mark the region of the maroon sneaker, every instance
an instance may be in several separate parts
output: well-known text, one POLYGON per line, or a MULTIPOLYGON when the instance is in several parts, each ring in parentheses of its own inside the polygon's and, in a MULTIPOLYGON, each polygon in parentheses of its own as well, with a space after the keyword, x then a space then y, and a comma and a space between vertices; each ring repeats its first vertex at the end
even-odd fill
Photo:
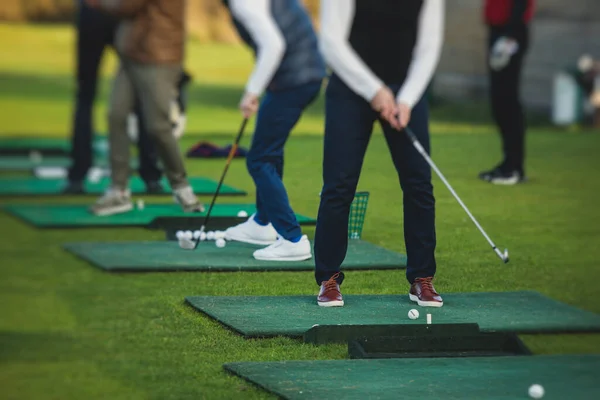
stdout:
POLYGON ((324 307, 340 307, 344 305, 344 302, 340 291, 340 287, 336 280, 340 274, 336 273, 327 281, 322 282, 320 289, 320 292, 317 298, 318 305, 324 307))
POLYGON ((410 289, 409 296, 410 300, 418 303, 419 306, 430 307, 443 307, 443 301, 440 295, 436 291, 432 283, 433 277, 428 277, 426 278, 416 278, 410 289))

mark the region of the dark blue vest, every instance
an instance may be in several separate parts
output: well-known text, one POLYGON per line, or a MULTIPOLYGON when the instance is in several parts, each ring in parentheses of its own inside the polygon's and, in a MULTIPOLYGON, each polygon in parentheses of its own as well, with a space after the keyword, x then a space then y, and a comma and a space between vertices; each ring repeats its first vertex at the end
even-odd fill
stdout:
MULTIPOLYGON (((325 63, 319 51, 317 37, 308 13, 298 0, 271 0, 271 15, 282 33, 286 46, 286 50, 279 67, 268 87, 272 91, 283 90, 299 86, 307 83, 321 81, 327 73, 325 63)), ((252 48, 256 54, 256 45, 247 31, 233 16, 233 22, 242 40, 252 48)), ((229 8, 229 0, 223 0, 224 4, 229 8)))

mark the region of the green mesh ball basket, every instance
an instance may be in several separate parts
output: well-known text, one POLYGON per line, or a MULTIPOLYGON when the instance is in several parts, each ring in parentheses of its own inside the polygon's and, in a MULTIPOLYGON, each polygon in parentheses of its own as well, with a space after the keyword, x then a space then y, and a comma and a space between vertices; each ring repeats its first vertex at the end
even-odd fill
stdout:
POLYGON ((362 234, 368 203, 369 197, 369 192, 357 192, 353 201, 351 205, 349 218, 348 229, 348 237, 351 239, 360 239, 362 234))

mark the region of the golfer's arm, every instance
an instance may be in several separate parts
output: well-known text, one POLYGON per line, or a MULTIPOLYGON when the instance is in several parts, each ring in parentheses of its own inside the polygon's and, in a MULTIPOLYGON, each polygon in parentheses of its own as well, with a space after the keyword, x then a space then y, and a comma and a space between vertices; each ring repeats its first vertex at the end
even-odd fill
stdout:
POLYGON ((117 15, 121 17, 129 17, 133 16, 139 12, 148 1, 149 0, 100 0, 99 5, 101 9, 109 13, 117 15))
POLYGON ((256 61, 254 69, 250 76, 246 86, 246 92, 259 96, 263 93, 271 81, 277 70, 285 53, 286 47, 285 41, 281 32, 272 17, 271 12, 271 0, 230 0, 230 8, 233 15, 245 28, 251 36, 257 47, 256 61))
POLYGON ((433 76, 439 60, 443 42, 444 30, 444 4, 445 0, 425 0, 419 19, 417 42, 413 53, 413 57, 408 72, 407 77, 397 96, 397 101, 407 104, 412 107, 416 104, 423 95, 433 76))
POLYGON ((350 46, 348 40, 355 9, 355 0, 321 0, 320 14, 321 22, 321 30, 319 42, 321 51, 328 65, 343 82, 355 92, 370 102, 379 89, 383 86, 383 82, 376 76, 350 46))

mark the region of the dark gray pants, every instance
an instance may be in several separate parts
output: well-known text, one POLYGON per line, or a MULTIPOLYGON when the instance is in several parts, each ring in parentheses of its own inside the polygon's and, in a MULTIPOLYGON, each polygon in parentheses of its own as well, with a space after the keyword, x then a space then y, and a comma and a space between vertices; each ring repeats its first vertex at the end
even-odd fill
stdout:
POLYGON ((177 141, 172 132, 172 127, 169 117, 171 101, 176 98, 177 84, 182 72, 181 65, 141 64, 123 57, 114 81, 110 100, 109 121, 109 136, 111 169, 113 186, 120 189, 127 188, 130 175, 130 140, 127 133, 127 117, 134 107, 136 97, 140 100, 141 108, 141 117, 149 135, 154 141, 168 179, 172 189, 178 189, 188 185, 184 164, 177 141))

